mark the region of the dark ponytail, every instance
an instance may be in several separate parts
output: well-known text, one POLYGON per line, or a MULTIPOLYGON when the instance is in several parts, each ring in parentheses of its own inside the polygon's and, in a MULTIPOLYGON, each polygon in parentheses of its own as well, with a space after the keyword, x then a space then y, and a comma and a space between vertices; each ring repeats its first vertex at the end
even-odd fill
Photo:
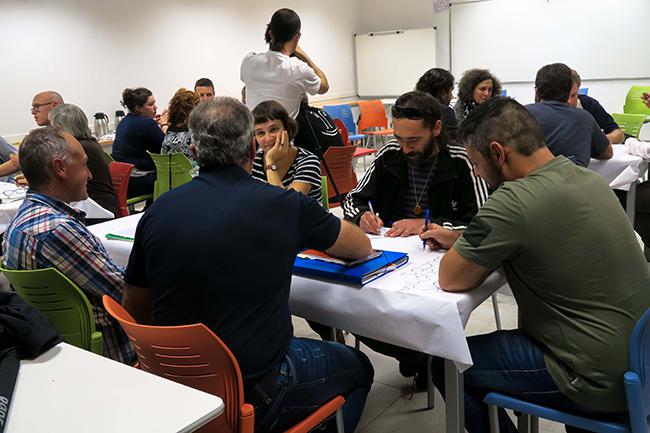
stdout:
POLYGON ((284 8, 276 11, 271 18, 271 22, 267 25, 264 38, 271 50, 278 51, 288 42, 296 36, 300 32, 301 26, 301 22, 297 13, 290 9, 284 8))
POLYGON ((149 96, 152 96, 152 93, 149 89, 140 87, 133 89, 128 88, 123 91, 121 105, 126 108, 133 113, 136 107, 145 105, 149 96))

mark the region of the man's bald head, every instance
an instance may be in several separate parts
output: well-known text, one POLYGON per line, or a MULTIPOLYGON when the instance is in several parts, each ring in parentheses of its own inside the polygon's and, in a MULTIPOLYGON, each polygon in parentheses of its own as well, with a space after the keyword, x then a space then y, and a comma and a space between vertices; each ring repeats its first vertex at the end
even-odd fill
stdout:
POLYGON ((49 125, 48 115, 52 108, 64 103, 63 97, 57 92, 48 90, 36 94, 33 98, 31 112, 38 126, 44 126, 49 125))

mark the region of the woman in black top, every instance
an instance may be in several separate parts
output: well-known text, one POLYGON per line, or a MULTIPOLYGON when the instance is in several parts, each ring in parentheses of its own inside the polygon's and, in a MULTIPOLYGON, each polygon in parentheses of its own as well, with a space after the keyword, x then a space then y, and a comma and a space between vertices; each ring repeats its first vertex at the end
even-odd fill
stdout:
POLYGON ((458 100, 454 106, 454 110, 459 124, 479 105, 485 102, 492 97, 501 95, 501 83, 489 70, 481 69, 470 69, 464 73, 459 83, 458 90, 458 100))
MULTIPOLYGON (((78 106, 71 104, 60 104, 51 110, 48 116, 51 124, 55 126, 60 126, 77 139, 83 147, 88 159, 87 164, 93 178, 87 181, 87 187, 88 195, 102 207, 112 212, 117 218, 119 206, 117 198, 112 185, 108 164, 104 156, 104 151, 91 133, 86 115, 78 106)), ((87 220, 94 222, 100 222, 96 220, 87 220)))
POLYGON ((127 89, 122 93, 122 105, 130 111, 117 127, 111 155, 117 161, 130 163, 135 166, 129 181, 128 196, 129 198, 152 193, 156 177, 155 166, 147 151, 154 153, 161 153, 161 147, 165 134, 156 120, 157 105, 151 91, 145 88, 127 89))

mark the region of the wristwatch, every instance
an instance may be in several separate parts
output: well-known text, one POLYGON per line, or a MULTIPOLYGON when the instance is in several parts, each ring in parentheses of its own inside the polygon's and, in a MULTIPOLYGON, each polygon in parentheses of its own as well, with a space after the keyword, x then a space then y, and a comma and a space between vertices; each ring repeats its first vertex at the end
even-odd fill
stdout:
POLYGON ((277 165, 274 163, 266 165, 265 170, 269 170, 269 169, 273 171, 277 171, 278 169, 277 165))

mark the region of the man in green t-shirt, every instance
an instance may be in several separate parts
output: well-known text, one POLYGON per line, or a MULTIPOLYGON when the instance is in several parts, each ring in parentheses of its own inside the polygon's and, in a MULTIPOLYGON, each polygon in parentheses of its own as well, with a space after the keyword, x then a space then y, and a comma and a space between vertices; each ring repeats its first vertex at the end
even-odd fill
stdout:
MULTIPOLYGON (((447 291, 464 291, 476 288, 493 269, 502 267, 518 304, 521 319, 520 328, 467 338, 474 364, 465 374, 467 430, 471 433, 488 431, 487 407, 481 401, 488 391, 497 391, 550 407, 589 414, 615 414, 626 409, 623 376, 628 366, 628 341, 634 324, 650 305, 650 272, 632 228, 614 193, 598 174, 574 164, 563 156, 554 157, 545 145, 542 130, 528 110, 510 98, 494 98, 479 107, 465 120, 460 135, 478 174, 496 189, 456 242, 454 232, 434 228, 420 235, 433 246, 451 247, 442 259, 439 276, 440 285, 447 291)), ((444 386, 442 363, 433 367, 434 381, 438 387, 444 386)), ((500 422, 502 432, 517 431, 502 410, 500 422)))

